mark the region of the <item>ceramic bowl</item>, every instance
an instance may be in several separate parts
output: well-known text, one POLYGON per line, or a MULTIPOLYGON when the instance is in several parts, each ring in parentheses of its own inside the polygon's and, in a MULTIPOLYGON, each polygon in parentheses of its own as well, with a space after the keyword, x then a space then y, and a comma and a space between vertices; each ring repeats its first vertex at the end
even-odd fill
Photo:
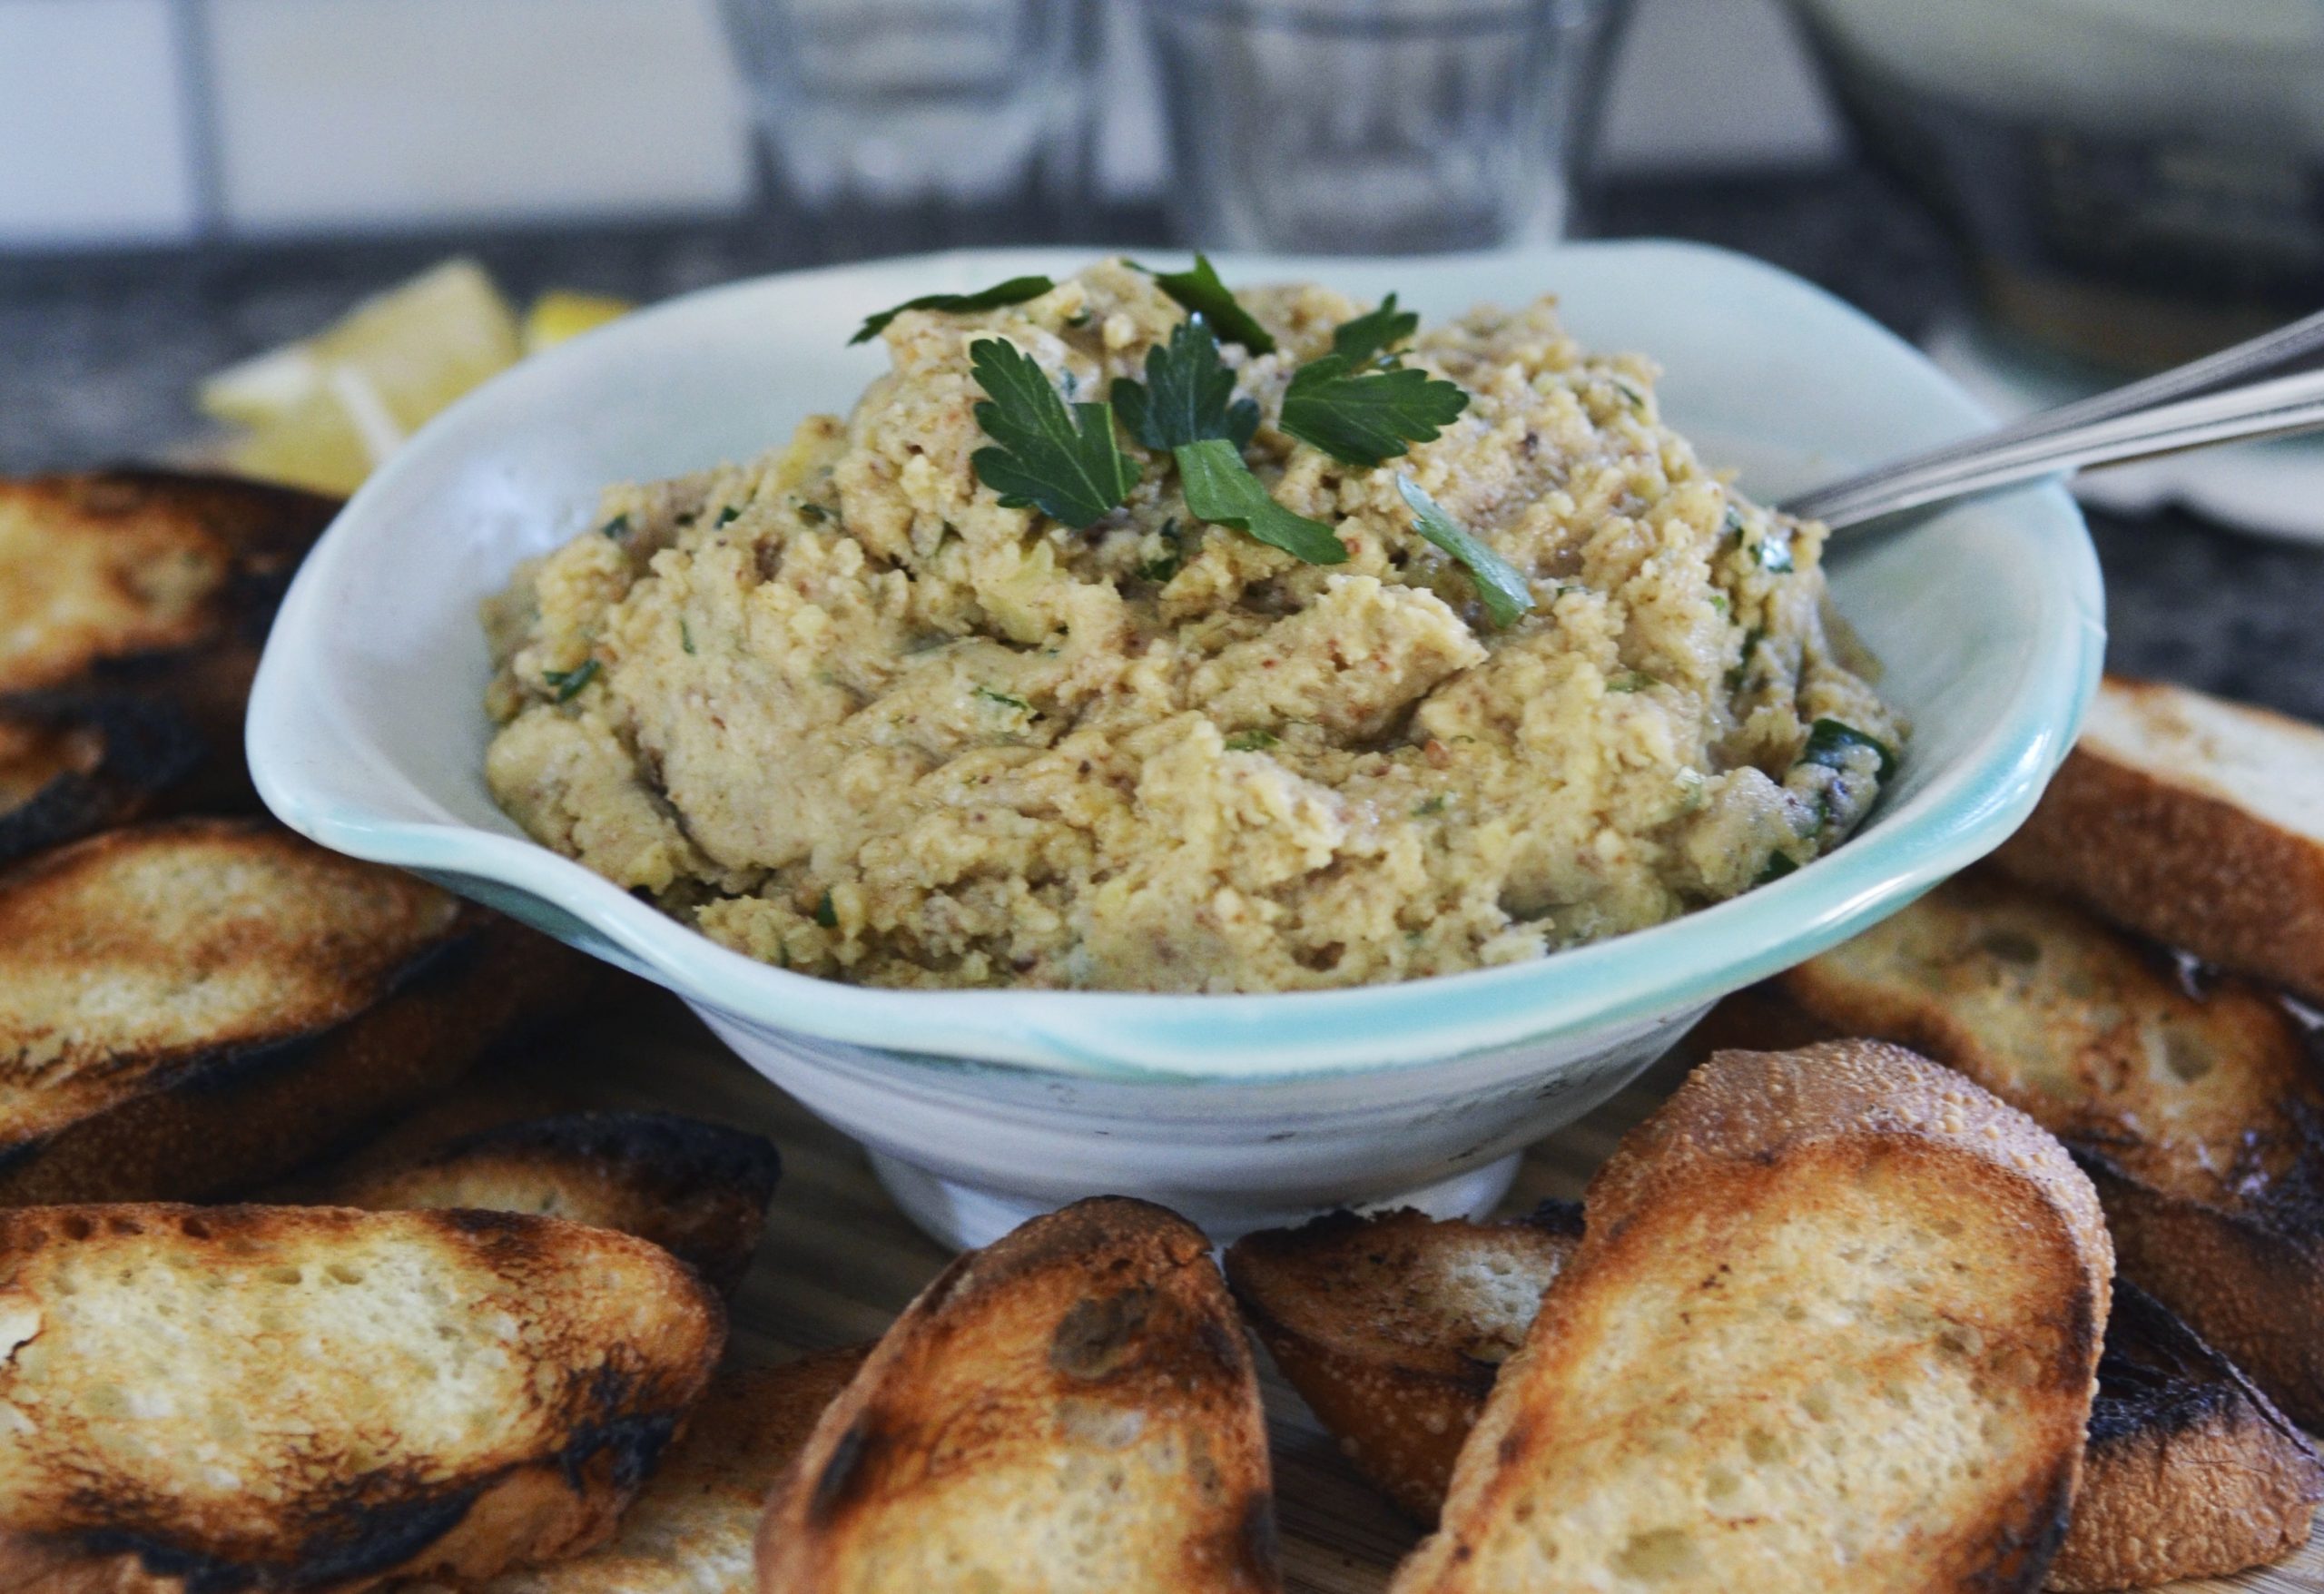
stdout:
MULTIPOLYGON (((2044 487, 1962 507, 1838 553, 1832 565, 1837 602, 1886 664, 1884 689, 1915 727, 1905 765, 1872 821, 1841 850, 1780 881, 1662 926, 1517 966, 1351 991, 1220 997, 1044 991, 895 992, 790 974, 732 953, 527 837, 491 802, 482 779, 488 663, 477 608, 517 563, 588 526, 600 486, 752 457, 815 410, 846 410, 884 355, 844 341, 864 313, 922 292, 966 290, 1026 271, 1068 274, 1097 250, 963 253, 778 276, 694 294, 625 320, 507 372, 428 426, 355 497, 299 573, 267 649, 249 718, 249 757, 265 801, 291 826, 335 850, 416 871, 680 993, 752 1066, 867 1146, 887 1186, 922 1225, 955 1244, 981 1244, 1029 1213, 1093 1191, 1129 1192, 1175 1205, 1220 1239, 1335 1205, 1407 1200, 1441 1213, 1483 1207, 1505 1189, 1519 1147, 1588 1111, 1667 1048, 1715 999, 1864 928, 1994 847, 2020 822, 2071 743, 2102 658, 2101 584, 2084 527, 2063 490, 2044 487)), ((1750 490, 1768 496, 1981 426, 1982 412, 1912 349, 1820 290, 1759 263, 1693 245, 1621 241, 1511 255, 1396 261, 1221 259, 1229 281, 1311 277, 1374 298, 1393 289, 1431 318, 1554 291, 1587 346, 1645 351, 1663 363, 1665 414, 1750 490)))

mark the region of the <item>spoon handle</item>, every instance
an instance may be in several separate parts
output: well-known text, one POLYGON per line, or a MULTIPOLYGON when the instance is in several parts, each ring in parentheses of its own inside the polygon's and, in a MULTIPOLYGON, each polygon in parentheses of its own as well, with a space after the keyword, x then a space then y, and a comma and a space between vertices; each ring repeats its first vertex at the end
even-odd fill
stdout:
POLYGON ((2135 383, 1832 483, 1787 501, 1782 507, 1793 514, 1823 520, 1837 530, 1915 507, 2088 467, 2238 439, 2284 436, 2324 427, 2324 311, 2245 343, 2135 383))

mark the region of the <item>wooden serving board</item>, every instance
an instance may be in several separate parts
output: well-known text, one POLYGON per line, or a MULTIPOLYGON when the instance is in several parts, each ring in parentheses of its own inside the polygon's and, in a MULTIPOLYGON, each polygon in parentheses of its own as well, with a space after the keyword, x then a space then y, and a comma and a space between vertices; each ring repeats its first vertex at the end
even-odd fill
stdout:
MULTIPOLYGON (((746 1365, 782 1361, 805 1352, 874 1338, 950 1258, 944 1249, 915 1229, 885 1196, 858 1148, 749 1069, 673 999, 639 988, 549 1041, 523 1070, 594 1107, 681 1111, 757 1129, 777 1142, 785 1165, 762 1251, 736 1301, 732 1356, 746 1365)), ((1419 1533, 1349 1469, 1296 1396, 1265 1365, 1262 1374, 1273 1437, 1286 1585, 1293 1594, 1376 1594, 1419 1533)), ((1592 1169, 1674 1084, 1678 1068, 1666 1062, 1582 1121, 1531 1149, 1506 1205, 1521 1212, 1546 1196, 1579 1197, 1592 1169)), ((2172 1584, 2178 1594, 2324 1594, 2324 1543, 2312 1543, 2287 1563, 2230 1579, 2172 1584)))

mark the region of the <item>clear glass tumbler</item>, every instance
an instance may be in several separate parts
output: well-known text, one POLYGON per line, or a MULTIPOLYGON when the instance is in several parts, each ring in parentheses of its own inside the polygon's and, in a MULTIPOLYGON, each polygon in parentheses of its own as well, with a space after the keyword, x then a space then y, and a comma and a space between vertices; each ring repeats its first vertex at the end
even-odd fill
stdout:
POLYGON ((771 155, 793 198, 812 212, 884 214, 909 231, 911 216, 980 212, 1002 228, 1024 228, 1036 219, 1010 212, 1039 203, 1044 161, 1052 160, 1062 126, 1078 114, 1075 51, 1078 0, 724 0, 728 25, 771 155))
POLYGON ((1618 0, 1145 0, 1144 12, 1159 65, 1174 153, 1173 208, 1181 241, 1195 246, 1315 252, 1423 253, 1551 241, 1566 231, 1574 174, 1593 124, 1618 0))

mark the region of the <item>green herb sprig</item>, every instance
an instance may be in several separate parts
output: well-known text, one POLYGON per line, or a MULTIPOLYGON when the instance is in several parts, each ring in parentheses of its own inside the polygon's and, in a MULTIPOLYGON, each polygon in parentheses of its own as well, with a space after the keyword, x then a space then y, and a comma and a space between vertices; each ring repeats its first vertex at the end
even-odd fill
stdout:
POLYGON ((863 343, 878 336, 897 316, 908 310, 934 310, 950 313, 967 313, 991 310, 1025 302, 1053 290, 1056 285, 1047 275, 1029 275, 1013 278, 986 289, 965 294, 931 294, 915 298, 866 318, 849 342, 850 346, 863 343))
POLYGON ((1006 507, 1037 507, 1063 524, 1079 529, 1093 524, 1125 501, 1140 476, 1136 462, 1116 447, 1111 403, 1077 402, 1069 410, 1037 362, 1003 339, 987 338, 972 343, 970 351, 974 378, 990 398, 975 405, 975 419, 995 445, 976 450, 970 460, 979 480, 997 492, 1006 507))
POLYGON ((1203 316, 1197 312, 1175 328, 1167 342, 1149 349, 1145 362, 1146 382, 1124 378, 1114 382, 1110 396, 1130 434, 1149 449, 1167 450, 1197 441, 1224 438, 1240 448, 1247 445, 1259 426, 1260 413, 1254 400, 1235 398, 1235 375, 1221 360, 1217 340, 1203 316))
POLYGON ((1235 528, 1313 564, 1344 562, 1348 552, 1327 526, 1281 507, 1253 474, 1240 453, 1256 431, 1260 418, 1255 402, 1234 398, 1234 374, 1221 361, 1218 344, 1203 314, 1196 313, 1174 330, 1168 341, 1147 351, 1145 384, 1126 379, 1117 381, 1112 392, 1132 433, 1147 448, 1171 451, 1190 513, 1205 521, 1235 528))
POLYGON ((1333 333, 1333 353, 1355 369, 1394 358, 1394 350, 1416 333, 1420 318, 1417 312, 1399 310, 1397 295, 1391 291, 1375 310, 1337 325, 1333 333))
POLYGON ((1328 526, 1278 506, 1241 458, 1240 449, 1230 440, 1215 438, 1183 445, 1174 450, 1188 509, 1201 520, 1236 529, 1312 564, 1331 565, 1346 561, 1349 552, 1328 526))
POLYGON ((1450 516, 1408 476, 1400 472, 1395 478, 1399 492, 1414 515, 1413 530, 1467 568, 1476 584, 1479 595, 1496 627, 1505 630, 1535 607, 1530 585, 1521 572, 1450 516))
POLYGON ((1346 356, 1334 353, 1300 366, 1286 389, 1278 423, 1283 431, 1350 466, 1373 467, 1406 453, 1411 443, 1432 441, 1467 408, 1468 394, 1457 385, 1414 369, 1403 368, 1359 373, 1346 356))
POLYGON ((1196 253, 1192 270, 1181 272, 1159 272, 1133 261, 1125 262, 1152 278, 1157 287, 1191 313, 1203 316, 1224 339, 1240 344, 1257 356, 1275 351, 1275 339, 1237 302, 1205 254, 1196 253))

